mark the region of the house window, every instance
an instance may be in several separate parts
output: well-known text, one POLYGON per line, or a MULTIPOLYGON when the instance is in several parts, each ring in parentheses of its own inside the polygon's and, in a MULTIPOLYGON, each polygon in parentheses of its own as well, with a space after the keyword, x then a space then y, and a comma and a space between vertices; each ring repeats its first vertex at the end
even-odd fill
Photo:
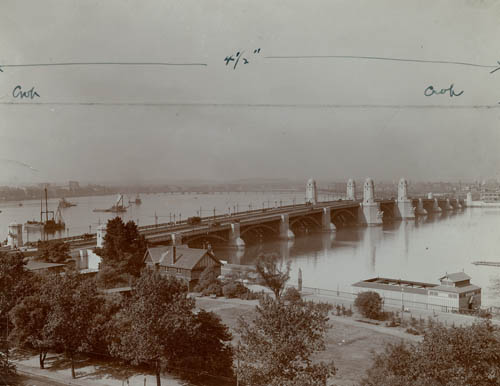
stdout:
POLYGON ((176 270, 177 273, 182 273, 182 269, 178 268, 176 270))
POLYGON ((457 294, 448 294, 448 297, 451 298, 457 298, 458 297, 457 294))
POLYGON ((429 295, 432 296, 439 296, 439 293, 435 291, 429 291, 429 295))

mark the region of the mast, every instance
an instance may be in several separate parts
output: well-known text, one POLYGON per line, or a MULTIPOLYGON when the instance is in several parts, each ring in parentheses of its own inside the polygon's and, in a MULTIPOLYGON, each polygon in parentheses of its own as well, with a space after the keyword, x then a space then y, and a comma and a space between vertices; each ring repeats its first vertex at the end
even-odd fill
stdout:
POLYGON ((40 204, 40 223, 42 223, 43 205, 42 207, 43 203, 43 194, 41 191, 40 204))
POLYGON ((45 210, 46 218, 46 222, 48 222, 48 210, 47 193, 47 187, 45 187, 45 200, 46 206, 45 210))

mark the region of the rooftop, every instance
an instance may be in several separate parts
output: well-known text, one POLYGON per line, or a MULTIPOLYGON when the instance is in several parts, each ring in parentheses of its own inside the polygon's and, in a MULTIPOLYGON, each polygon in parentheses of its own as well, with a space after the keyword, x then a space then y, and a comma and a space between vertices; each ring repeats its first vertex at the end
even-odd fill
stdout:
POLYGON ((172 267, 192 270, 204 255, 207 254, 216 261, 219 265, 220 263, 209 250, 190 248, 186 246, 179 246, 175 247, 175 263, 174 260, 174 246, 162 247, 148 248, 147 253, 151 258, 154 264, 158 264, 162 266, 172 267))
POLYGON ((458 282, 462 281, 469 280, 472 278, 463 272, 459 272, 455 273, 447 274, 446 275, 438 279, 440 280, 447 279, 453 282, 458 282))

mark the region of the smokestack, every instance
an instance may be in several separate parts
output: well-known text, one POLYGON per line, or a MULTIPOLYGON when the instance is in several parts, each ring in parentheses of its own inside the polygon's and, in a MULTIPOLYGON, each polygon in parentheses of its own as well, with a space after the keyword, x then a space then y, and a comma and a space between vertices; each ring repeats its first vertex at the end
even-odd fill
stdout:
POLYGON ((173 252, 173 264, 177 263, 176 262, 176 256, 177 258, 176 253, 176 246, 174 245, 172 250, 173 252))

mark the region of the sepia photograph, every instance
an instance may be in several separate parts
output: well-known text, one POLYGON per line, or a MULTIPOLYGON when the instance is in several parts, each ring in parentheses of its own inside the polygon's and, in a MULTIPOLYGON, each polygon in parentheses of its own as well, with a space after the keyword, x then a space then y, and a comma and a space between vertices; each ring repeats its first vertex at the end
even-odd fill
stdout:
POLYGON ((0 386, 485 386, 500 385, 500 56, 496 36, 500 35, 500 1, 490 0, 309 0, 0 0, 0 386))

